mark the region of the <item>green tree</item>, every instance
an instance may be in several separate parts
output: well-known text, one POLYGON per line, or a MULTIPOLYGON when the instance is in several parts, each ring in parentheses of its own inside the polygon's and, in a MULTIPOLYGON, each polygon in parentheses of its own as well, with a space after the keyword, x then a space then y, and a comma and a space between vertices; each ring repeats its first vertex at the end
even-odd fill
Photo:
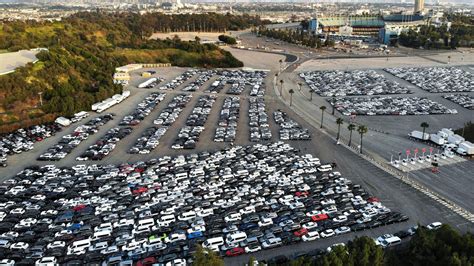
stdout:
POLYGON ((429 128, 429 124, 426 122, 422 122, 420 126, 422 127, 422 138, 424 141, 425 137, 424 139, 426 128, 429 128))
POLYGON ((220 256, 216 253, 208 249, 203 249, 201 245, 197 244, 199 245, 196 245, 196 251, 193 256, 194 260, 193 265, 200 266, 224 266, 224 262, 220 256))
POLYGON ((321 113, 321 121, 320 128, 323 128, 323 124, 325 109, 326 111, 326 106, 322 106, 320 107, 321 113))
POLYGON ((351 123, 348 125, 348 129, 350 133, 350 137, 349 139, 348 146, 351 146, 352 136, 353 129, 354 130, 356 129, 356 125, 351 123))
POLYGON ((290 98, 290 106, 292 106, 292 98, 295 91, 292 89, 289 90, 290 98))
POLYGON ((362 155, 363 151, 362 153, 363 147, 363 135, 367 133, 368 132, 368 128, 367 127, 363 125, 359 125, 358 129, 357 130, 360 135, 360 152, 362 155))
POLYGON ((338 124, 337 138, 336 136, 337 141, 339 141, 340 135, 340 130, 342 123, 343 125, 344 120, 341 118, 337 118, 336 121, 337 126, 338 124))

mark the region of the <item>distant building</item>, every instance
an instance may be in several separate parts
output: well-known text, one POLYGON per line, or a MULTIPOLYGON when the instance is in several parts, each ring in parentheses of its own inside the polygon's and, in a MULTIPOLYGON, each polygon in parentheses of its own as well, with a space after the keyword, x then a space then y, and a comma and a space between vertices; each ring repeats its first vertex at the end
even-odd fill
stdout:
POLYGON ((352 35, 353 31, 353 27, 346 25, 339 28, 339 35, 349 36, 352 35))
POLYGON ((319 24, 317 19, 311 19, 309 22, 309 23, 308 27, 310 32, 317 32, 318 28, 319 28, 319 24))
POLYGON ((416 31, 418 31, 421 25, 425 24, 426 23, 422 20, 417 20, 419 21, 397 22, 386 22, 385 27, 380 30, 379 37, 379 42, 385 44, 390 44, 397 41, 401 33, 410 29, 412 29, 416 31))
MULTIPOLYGON (((328 17, 324 17, 318 18, 319 25, 323 33, 338 34, 341 28, 347 26, 352 28, 351 34, 357 35, 372 36, 377 36, 380 30, 384 25, 384 21, 382 17, 378 16, 332 16, 328 17)), ((350 29, 348 28, 344 28, 345 30, 350 29)))
POLYGON ((414 11, 416 13, 421 13, 423 11, 424 7, 424 0, 415 0, 415 4, 414 11))
POLYGON ((128 84, 130 80, 130 74, 127 72, 116 72, 113 77, 113 80, 114 84, 128 85, 128 84))

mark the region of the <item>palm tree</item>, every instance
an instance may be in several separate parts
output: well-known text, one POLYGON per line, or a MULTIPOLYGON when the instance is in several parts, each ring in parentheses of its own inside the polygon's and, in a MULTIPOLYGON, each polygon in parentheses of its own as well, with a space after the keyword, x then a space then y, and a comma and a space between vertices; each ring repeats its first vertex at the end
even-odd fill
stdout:
POLYGON ((362 155, 363 141, 363 135, 368 132, 368 128, 366 126, 362 125, 360 125, 357 130, 360 135, 360 152, 362 155))
POLYGON ((321 123, 320 128, 323 128, 323 125, 324 113, 326 109, 326 106, 321 106, 320 109, 322 111, 321 118, 321 123))
POLYGON ((283 98, 282 92, 282 89, 284 81, 282 80, 280 80, 280 94, 283 98))
POLYGON ((292 89, 289 90, 290 98, 290 106, 292 106, 292 95, 293 95, 295 91, 292 89))
POLYGON ((425 136, 426 127, 427 128, 429 128, 429 124, 426 122, 422 122, 420 126, 423 128, 422 140, 425 140, 424 136, 425 136))
POLYGON ((357 129, 355 128, 357 127, 353 124, 351 122, 348 126, 348 130, 350 131, 350 137, 348 145, 349 147, 351 146, 352 134, 353 130, 357 129))
POLYGON ((300 82, 298 83, 299 89, 300 92, 302 88, 302 86, 303 84, 300 82))
POLYGON ((310 95, 310 101, 312 101, 313 95, 313 91, 310 87, 309 91, 310 95))
POLYGON ((281 58, 279 61, 280 69, 279 73, 280 72, 282 71, 282 65, 283 61, 281 58))
POLYGON ((338 124, 337 139, 336 137, 337 141, 339 141, 340 135, 340 128, 343 123, 344 120, 341 118, 337 118, 336 121, 337 126, 338 124))

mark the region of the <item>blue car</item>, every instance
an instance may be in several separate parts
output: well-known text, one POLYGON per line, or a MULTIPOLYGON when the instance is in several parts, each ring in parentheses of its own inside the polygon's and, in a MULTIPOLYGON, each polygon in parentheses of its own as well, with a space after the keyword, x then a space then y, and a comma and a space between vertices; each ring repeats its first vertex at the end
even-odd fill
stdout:
POLYGON ((257 224, 253 223, 245 223, 241 225, 240 224, 239 229, 242 231, 250 230, 251 229, 260 227, 257 224))
POLYGON ((201 231, 197 231, 195 232, 189 233, 187 236, 188 239, 192 239, 199 238, 203 236, 203 233, 201 231))

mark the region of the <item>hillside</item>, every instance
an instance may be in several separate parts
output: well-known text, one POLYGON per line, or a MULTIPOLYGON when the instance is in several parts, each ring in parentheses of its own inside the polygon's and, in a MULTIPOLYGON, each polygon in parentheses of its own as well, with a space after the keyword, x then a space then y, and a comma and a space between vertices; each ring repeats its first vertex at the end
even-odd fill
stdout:
MULTIPOLYGON (((113 84, 112 77, 115 67, 134 62, 168 62, 178 66, 209 67, 239 67, 243 65, 229 53, 211 44, 200 44, 194 41, 182 41, 177 38, 162 40, 152 40, 148 38, 152 33, 161 30, 174 31, 178 28, 165 27, 161 21, 173 21, 173 15, 153 14, 141 15, 130 13, 122 13, 108 14, 100 13, 79 13, 60 22, 8 22, 0 25, 0 50, 14 51, 39 47, 47 47, 50 52, 41 52, 37 56, 40 61, 34 65, 29 64, 8 75, 0 76, 0 132, 7 132, 16 128, 51 120, 57 115, 69 115, 81 110, 88 110, 91 104, 104 99, 120 91, 121 87, 113 84), (43 92, 43 106, 39 106, 39 92, 43 92)), ((215 31, 230 29, 240 29, 259 22, 258 17, 209 14, 208 16, 198 15, 206 30, 215 31)), ((196 20, 195 15, 179 15, 179 20, 186 24, 196 20)))

